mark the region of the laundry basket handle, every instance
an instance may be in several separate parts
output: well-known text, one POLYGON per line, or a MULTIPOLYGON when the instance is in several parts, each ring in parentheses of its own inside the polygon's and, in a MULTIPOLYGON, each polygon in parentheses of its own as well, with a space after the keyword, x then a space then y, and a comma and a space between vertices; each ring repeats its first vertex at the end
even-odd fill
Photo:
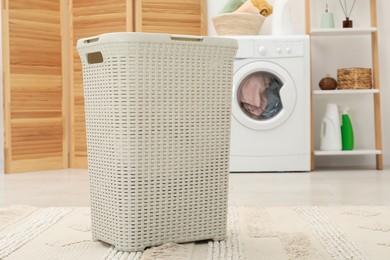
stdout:
POLYGON ((204 39, 204 37, 200 36, 186 35, 172 34, 170 37, 172 41, 185 41, 202 42, 204 39))
POLYGON ((89 45, 91 49, 87 52, 85 54, 88 64, 99 64, 104 62, 104 58, 103 53, 102 53, 100 48, 94 43, 97 43, 99 41, 100 37, 100 35, 96 36, 94 36, 92 37, 86 38, 79 40, 77 45, 79 46, 84 45, 89 45))
POLYGON ((99 41, 99 36, 95 36, 93 37, 85 38, 83 41, 84 44, 95 42, 99 41))

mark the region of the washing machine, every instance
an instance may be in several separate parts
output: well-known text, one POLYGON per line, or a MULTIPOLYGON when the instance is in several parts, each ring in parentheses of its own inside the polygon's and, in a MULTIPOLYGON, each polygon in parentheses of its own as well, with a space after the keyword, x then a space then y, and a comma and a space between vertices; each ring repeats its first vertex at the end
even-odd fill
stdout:
POLYGON ((231 125, 230 172, 274 172, 297 171, 310 171, 311 136, 310 111, 310 41, 308 36, 292 35, 290 36, 239 36, 233 37, 239 42, 239 48, 235 59, 234 68, 232 99, 232 120, 231 125))

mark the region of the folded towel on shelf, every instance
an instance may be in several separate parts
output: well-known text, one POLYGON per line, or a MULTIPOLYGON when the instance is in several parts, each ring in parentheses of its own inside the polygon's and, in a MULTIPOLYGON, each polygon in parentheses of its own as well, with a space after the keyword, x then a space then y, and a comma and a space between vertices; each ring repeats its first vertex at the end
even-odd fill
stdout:
POLYGON ((259 10, 257 8, 252 2, 251 0, 247 0, 244 4, 241 5, 238 9, 233 12, 235 13, 239 12, 242 13, 248 13, 259 14, 259 10))
POLYGON ((267 16, 271 15, 273 11, 273 7, 265 0, 250 0, 253 5, 258 9, 259 13, 267 17, 267 16))
POLYGON ((242 5, 247 1, 245 0, 228 0, 228 1, 223 8, 220 13, 229 13, 233 12, 239 8, 242 5))
POLYGON ((260 14, 266 17, 272 14, 273 9, 272 5, 268 4, 269 3, 265 0, 248 0, 233 12, 242 12, 247 13, 260 14))

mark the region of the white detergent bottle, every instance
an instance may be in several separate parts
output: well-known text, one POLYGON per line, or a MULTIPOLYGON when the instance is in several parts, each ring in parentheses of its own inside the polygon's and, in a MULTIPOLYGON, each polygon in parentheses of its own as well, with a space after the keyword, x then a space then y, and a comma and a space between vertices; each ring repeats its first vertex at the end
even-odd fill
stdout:
POLYGON ((291 1, 289 0, 277 0, 274 4, 273 10, 272 31, 272 35, 293 35, 294 31, 292 26, 291 11, 291 1))
POLYGON ((322 119, 321 130, 321 139, 320 150, 329 151, 338 151, 342 150, 341 132, 340 125, 340 119, 337 105, 330 102, 327 106, 326 112, 324 118, 322 119))

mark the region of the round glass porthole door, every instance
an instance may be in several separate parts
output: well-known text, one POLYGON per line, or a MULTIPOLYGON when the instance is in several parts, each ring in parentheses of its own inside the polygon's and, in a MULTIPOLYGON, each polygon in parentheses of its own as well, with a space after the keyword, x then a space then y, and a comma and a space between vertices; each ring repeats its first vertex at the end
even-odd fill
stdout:
POLYGON ((289 73, 283 68, 271 62, 260 61, 251 63, 245 65, 235 72, 233 80, 233 105, 232 109, 233 115, 240 123, 249 128, 256 130, 266 130, 274 128, 280 125, 288 119, 294 109, 296 101, 296 87, 289 73))

